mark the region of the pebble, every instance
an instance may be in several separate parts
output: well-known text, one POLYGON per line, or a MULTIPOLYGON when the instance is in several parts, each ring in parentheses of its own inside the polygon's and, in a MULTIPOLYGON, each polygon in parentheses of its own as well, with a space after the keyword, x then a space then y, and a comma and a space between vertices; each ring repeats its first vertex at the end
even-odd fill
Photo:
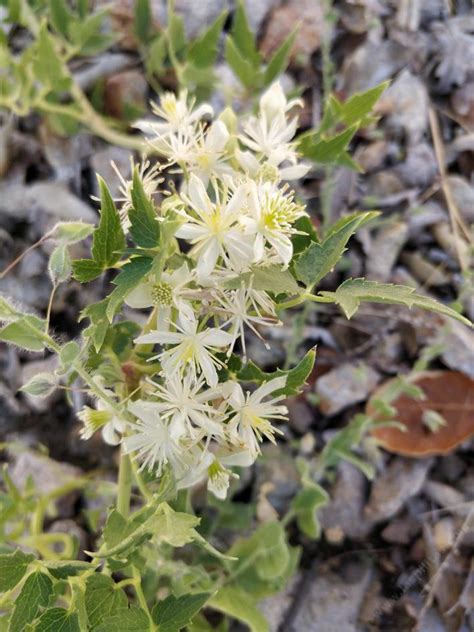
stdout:
POLYGON ((375 387, 380 380, 380 374, 364 362, 354 363, 346 363, 328 372, 317 380, 315 390, 320 399, 319 402, 319 407, 322 413, 329 416, 333 416, 348 407, 365 400, 375 387))

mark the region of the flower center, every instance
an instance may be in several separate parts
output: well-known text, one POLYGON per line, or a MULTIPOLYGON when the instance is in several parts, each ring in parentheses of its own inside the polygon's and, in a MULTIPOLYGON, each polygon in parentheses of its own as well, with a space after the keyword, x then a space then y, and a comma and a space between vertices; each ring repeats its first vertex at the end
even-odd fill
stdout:
POLYGON ((161 282, 153 286, 151 293, 152 298, 154 306, 164 307, 168 307, 172 305, 173 301, 173 295, 172 288, 167 282, 161 282))

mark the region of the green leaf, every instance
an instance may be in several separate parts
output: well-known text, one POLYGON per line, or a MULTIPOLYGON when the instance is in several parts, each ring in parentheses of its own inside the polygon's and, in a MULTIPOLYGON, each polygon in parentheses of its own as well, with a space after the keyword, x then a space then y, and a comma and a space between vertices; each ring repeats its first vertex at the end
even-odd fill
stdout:
POLYGON ((298 27, 296 27, 283 42, 276 51, 270 60, 264 72, 264 85, 267 86, 280 76, 287 68, 290 56, 296 36, 298 31, 298 27))
POLYGON ((52 234, 53 239, 68 244, 74 244, 84 239, 93 233, 95 228, 93 224, 81 222, 58 222, 53 229, 52 234))
POLYGON ((116 287, 110 295, 106 311, 107 317, 111 323, 117 310, 121 305, 127 294, 139 284, 149 272, 153 263, 153 259, 148 257, 136 257, 131 259, 125 264, 113 282, 116 287))
POLYGON ((131 192, 133 206, 129 211, 128 215, 131 223, 130 230, 130 234, 137 245, 144 248, 154 248, 159 245, 160 237, 160 227, 153 202, 150 197, 146 194, 140 177, 138 167, 135 167, 133 175, 133 182, 131 192))
POLYGON ((233 71, 236 76, 247 89, 257 88, 260 80, 260 71, 253 66, 242 54, 237 47, 232 37, 228 36, 226 41, 225 50, 225 59, 233 71))
POLYGON ((160 632, 178 632, 189 624, 193 618, 205 604, 211 594, 207 593, 199 593, 197 594, 191 594, 178 597, 171 595, 154 606, 151 614, 154 622, 158 627, 160 632))
POLYGON ((220 589, 216 595, 209 600, 208 605, 213 608, 246 624, 249 628, 251 632, 269 632, 269 626, 265 618, 258 608, 255 600, 249 593, 235 585, 229 585, 220 589))
POLYGON ((143 44, 148 41, 153 23, 153 20, 149 0, 135 0, 134 9, 134 31, 139 43, 143 44))
POLYGON ((146 64, 147 68, 150 73, 155 73, 160 77, 165 71, 165 63, 167 52, 167 39, 164 33, 159 33, 153 40, 151 44, 148 48, 148 54, 146 60, 146 64))
POLYGON ((218 51, 218 43, 227 15, 227 11, 223 11, 205 32, 192 42, 187 53, 187 58, 194 65, 200 68, 213 66, 216 60, 218 51))
POLYGON ((5 297, 0 296, 0 321, 9 322, 16 319, 19 315, 17 311, 10 302, 9 303, 5 297))
POLYGON ((294 227, 300 233, 292 235, 293 255, 294 257, 299 254, 309 246, 313 242, 319 243, 319 238, 316 230, 310 218, 306 216, 302 216, 295 222, 294 227))
POLYGON ((101 204, 99 224, 93 235, 92 255, 95 262, 96 262, 104 268, 113 266, 120 258, 122 252, 126 245, 125 239, 120 220, 120 216, 116 208, 107 186, 102 178, 98 176, 101 204))
POLYGON ((314 286, 330 272, 338 262, 345 251, 347 243, 352 235, 362 226, 379 215, 375 212, 365 212, 363 213, 354 213, 341 219, 333 225, 322 243, 312 243, 306 250, 301 253, 294 266, 297 278, 309 287, 314 286))
POLYGON ((445 315, 460 321, 467 325, 472 327, 472 322, 451 308, 431 298, 416 293, 414 289, 408 286, 379 283, 361 278, 349 279, 340 285, 335 292, 320 292, 321 295, 330 298, 341 307, 348 319, 352 317, 359 307, 361 302, 369 302, 399 304, 405 305, 410 308, 417 307, 445 315))
POLYGON ((299 529, 307 536, 315 539, 319 537, 321 529, 317 516, 317 510, 328 502, 329 497, 326 491, 319 485, 314 483, 306 485, 301 491, 299 491, 292 501, 291 506, 296 515, 296 518, 299 529))
POLYGON ((386 90, 390 83, 389 81, 386 81, 362 93, 356 93, 349 98, 345 102, 341 104, 340 116, 344 123, 348 126, 358 123, 362 123, 366 117, 370 114, 373 108, 383 92, 386 90))
POLYGON ((107 314, 108 299, 105 299, 97 303, 91 305, 82 310, 79 320, 86 318, 90 318, 91 324, 84 332, 84 337, 92 339, 96 352, 99 352, 104 342, 109 325, 107 314))
POLYGON ((94 566, 88 562, 82 561, 76 561, 48 560, 43 563, 51 575, 57 579, 65 579, 72 576, 75 576, 87 571, 94 570, 94 566))
POLYGON ((30 351, 42 351, 46 346, 43 339, 46 323, 42 320, 34 316, 26 315, 0 329, 0 341, 9 342, 30 351))
POLYGON ((257 48, 255 36, 249 26, 244 5, 242 0, 238 0, 237 7, 233 19, 231 32, 233 41, 237 49, 243 58, 248 61, 253 68, 259 68, 261 61, 261 56, 257 48))
POLYGON ((250 537, 245 539, 238 539, 230 549, 229 554, 240 559, 234 572, 238 573, 239 564, 246 565, 246 560, 250 555, 254 561, 253 566, 258 576, 264 580, 271 580, 280 577, 284 572, 287 567, 290 560, 290 554, 284 527, 280 522, 273 521, 261 524, 250 537))
POLYGON ((76 280, 82 283, 88 282, 96 278, 102 274, 103 270, 103 266, 92 259, 79 259, 72 262, 73 275, 76 280))
POLYGON ((32 555, 23 553, 19 548, 12 554, 0 554, 0 592, 5 592, 15 587, 23 577, 26 571, 28 566, 36 558, 32 555))
MULTIPOLYGON (((168 12, 168 26, 166 30, 171 57, 179 55, 182 52, 186 45, 186 38, 183 18, 172 10, 168 12)), ((168 6, 172 9, 171 2, 168 6)))
POLYGON ((49 0, 49 18, 55 30, 67 39, 69 26, 72 16, 66 9, 66 5, 63 0, 49 0))
POLYGON ((62 374, 66 373, 72 369, 72 366, 78 357, 81 351, 81 349, 77 342, 73 341, 69 341, 69 342, 62 346, 59 352, 59 359, 61 375, 62 374))
POLYGON ((130 608, 117 611, 114 615, 108 617, 96 628, 94 628, 94 632, 150 632, 150 622, 146 612, 142 609, 132 605, 130 608))
POLYGON ((125 593, 122 589, 118 588, 113 579, 102 574, 97 573, 87 578, 84 600, 90 626, 94 628, 104 621, 108 617, 112 615, 117 614, 117 610, 127 608, 128 604, 128 600, 125 593))
POLYGON ((241 369, 237 372, 237 376, 240 381, 247 382, 254 382, 261 384, 275 378, 287 375, 287 379, 285 387, 275 392, 275 394, 284 394, 288 396, 292 396, 298 394, 309 376, 313 368, 316 356, 316 350, 310 349, 296 367, 287 371, 279 369, 273 372, 264 372, 256 365, 251 360, 241 369))
POLYGON ((34 376, 25 384, 20 389, 20 391, 36 397, 41 397, 41 398, 49 396, 57 388, 57 379, 53 374, 45 373, 39 373, 34 376))
POLYGON ((50 256, 48 267, 51 278, 55 285, 66 281, 70 277, 72 270, 71 261, 68 248, 66 244, 62 243, 55 247, 50 256))
POLYGON ((45 611, 41 616, 35 626, 34 632, 82 632, 79 625, 78 613, 74 612, 70 612, 62 608, 52 608, 45 611))
POLYGON ((29 575, 24 584, 20 593, 15 602, 15 607, 10 622, 9 632, 23 632, 26 625, 34 620, 40 608, 46 607, 53 591, 53 583, 49 576, 40 571, 36 571, 29 575))
POLYGON ((54 45, 54 40, 48 31, 46 22, 43 23, 40 28, 36 42, 36 54, 33 63, 35 78, 41 82, 46 88, 50 88, 58 91, 67 89, 70 83, 70 78, 65 75, 62 62, 54 45))
POLYGON ((271 265, 266 267, 257 267, 251 271, 242 274, 236 277, 231 279, 224 284, 227 289, 240 289, 242 286, 247 287, 251 287, 255 290, 271 292, 277 294, 283 293, 288 294, 296 294, 300 293, 301 289, 294 278, 288 270, 282 270, 281 266, 275 265, 271 265))
POLYGON ((299 151, 306 157, 317 163, 326 164, 334 163, 345 150, 358 129, 358 125, 354 125, 335 136, 326 139, 320 138, 315 133, 306 134, 302 135, 299 140, 299 151))

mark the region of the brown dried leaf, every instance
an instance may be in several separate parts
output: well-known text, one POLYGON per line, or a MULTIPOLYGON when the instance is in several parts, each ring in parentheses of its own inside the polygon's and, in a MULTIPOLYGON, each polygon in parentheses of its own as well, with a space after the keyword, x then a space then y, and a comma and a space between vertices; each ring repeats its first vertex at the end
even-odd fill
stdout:
MULTIPOLYGON (((425 399, 418 400, 404 394, 389 404, 398 411, 395 418, 407 428, 405 432, 395 427, 373 428, 372 434, 386 450, 399 454, 412 457, 447 454, 474 434, 474 381, 462 373, 455 371, 428 371, 419 374, 411 381, 425 393, 425 399), (443 417, 447 423, 434 432, 429 429, 423 421, 424 411, 434 411, 443 417)), ((394 382, 390 380, 377 389, 368 403, 366 413, 383 420, 378 412, 374 402, 382 397, 384 392, 394 382)))

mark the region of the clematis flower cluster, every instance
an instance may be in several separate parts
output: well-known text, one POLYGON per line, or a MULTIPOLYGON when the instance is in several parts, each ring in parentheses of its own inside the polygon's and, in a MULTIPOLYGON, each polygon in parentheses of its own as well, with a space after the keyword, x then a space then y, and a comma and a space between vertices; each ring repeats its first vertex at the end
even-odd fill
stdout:
MULTIPOLYGON (((306 213, 287 183, 306 174, 310 166, 300 161, 294 138, 298 119, 291 113, 302 104, 297 100, 287 100, 279 83, 274 83, 260 99, 257 114, 238 119, 229 108, 216 118, 209 104, 197 106, 186 94, 165 94, 153 108, 154 119, 138 121, 135 126, 145 134, 147 143, 165 162, 159 169, 145 164, 138 168, 145 193, 154 194, 163 180, 170 182, 161 191, 164 199, 155 218, 163 227, 168 221, 176 227, 162 248, 161 266, 153 266, 151 272, 125 296, 125 302, 131 310, 149 309, 150 316, 146 330, 133 341, 157 370, 141 378, 138 388, 130 395, 124 419, 108 403, 98 400, 96 408, 86 407, 80 415, 84 423, 83 436, 88 439, 99 428, 107 442, 119 444, 143 467, 159 475, 169 467, 179 488, 186 488, 206 479, 209 490, 222 499, 227 493, 234 466, 250 466, 259 455, 264 438, 274 443, 280 431, 274 423, 286 419, 287 410, 284 404, 286 376, 278 376, 250 389, 240 384, 231 368, 234 354, 247 358, 246 339, 250 332, 265 344, 265 329, 279 325, 274 295, 255 284, 256 270, 288 269, 293 256, 292 239, 297 232, 295 222, 306 213), (179 172, 181 184, 178 190, 171 183, 179 172)), ((127 212, 131 205, 131 184, 120 178, 123 230, 129 230, 127 212)), ((108 392, 110 399, 120 402, 119 393, 108 392)))

